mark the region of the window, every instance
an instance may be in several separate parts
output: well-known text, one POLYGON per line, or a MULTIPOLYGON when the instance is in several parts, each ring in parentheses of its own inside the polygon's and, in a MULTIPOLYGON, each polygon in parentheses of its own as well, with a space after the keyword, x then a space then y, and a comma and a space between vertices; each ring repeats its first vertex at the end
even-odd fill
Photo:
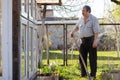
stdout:
POLYGON ((22 25, 22 46, 21 59, 21 73, 22 77, 25 77, 26 75, 26 25, 22 25))
POLYGON ((26 6, 27 0, 23 0, 21 1, 21 5, 22 9, 21 7, 22 12, 27 12, 27 4, 26 6))
POLYGON ((2 19, 1 21, 2 17, 2 11, 1 0, 0 1, 0 76, 2 76, 2 57, 1 53, 2 55, 1 50, 1 46, 2 48, 1 44, 2 38, 1 40, 2 35, 1 31, 2 32, 1 30, 2 26, 1 27, 2 19))

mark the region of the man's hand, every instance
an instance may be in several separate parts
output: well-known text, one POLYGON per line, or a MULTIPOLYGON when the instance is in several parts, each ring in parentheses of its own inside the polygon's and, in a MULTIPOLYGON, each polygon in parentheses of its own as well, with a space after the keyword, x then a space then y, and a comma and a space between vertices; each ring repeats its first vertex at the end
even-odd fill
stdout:
POLYGON ((95 40, 94 41, 92 47, 95 48, 96 48, 98 43, 97 39, 95 40))
POLYGON ((71 33, 70 31, 70 36, 73 37, 75 32, 78 31, 79 28, 77 27, 75 27, 71 33))
POLYGON ((94 35, 94 39, 92 47, 95 48, 97 47, 98 43, 98 33, 95 33, 94 35))

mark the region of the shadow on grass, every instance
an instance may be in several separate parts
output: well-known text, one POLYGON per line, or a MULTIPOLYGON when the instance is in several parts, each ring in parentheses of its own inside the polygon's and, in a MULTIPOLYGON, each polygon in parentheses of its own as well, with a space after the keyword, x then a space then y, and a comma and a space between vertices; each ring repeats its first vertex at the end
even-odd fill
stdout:
MULTIPOLYGON (((61 51, 61 53, 53 52, 49 52, 50 58, 51 59, 64 59, 64 55, 61 51)), ((98 56, 98 58, 97 56, 98 60, 120 60, 120 58, 118 57, 104 56, 98 56)), ((79 54, 69 54, 69 52, 67 56, 69 57, 67 57, 69 61, 70 60, 72 59, 75 60, 79 58, 79 54)), ((46 53, 44 51, 43 55, 43 59, 46 59, 46 53)))
POLYGON ((98 56, 98 60, 120 60, 120 58, 118 57, 111 57, 107 56, 109 57, 105 56, 98 56))
MULTIPOLYGON (((60 52, 49 52, 49 55, 50 59, 63 59, 64 57, 64 55, 62 51, 60 52)), ((71 59, 72 56, 72 59, 78 59, 79 55, 78 57, 78 54, 72 54, 68 53, 67 55, 68 57, 66 58, 71 59)), ((43 55, 43 59, 46 59, 46 53, 44 51, 43 55)))

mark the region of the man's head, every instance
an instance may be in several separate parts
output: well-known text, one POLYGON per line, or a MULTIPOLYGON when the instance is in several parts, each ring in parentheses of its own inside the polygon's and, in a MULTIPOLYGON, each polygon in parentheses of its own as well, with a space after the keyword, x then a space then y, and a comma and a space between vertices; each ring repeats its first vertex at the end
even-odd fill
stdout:
POLYGON ((89 16, 90 12, 91 14, 91 10, 90 6, 86 5, 83 7, 82 14, 84 17, 89 16))

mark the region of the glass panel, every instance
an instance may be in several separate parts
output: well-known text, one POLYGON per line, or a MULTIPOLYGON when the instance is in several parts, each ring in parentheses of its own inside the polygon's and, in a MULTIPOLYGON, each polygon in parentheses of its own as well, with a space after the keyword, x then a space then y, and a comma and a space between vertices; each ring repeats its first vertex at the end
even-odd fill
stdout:
POLYGON ((33 57, 34 55, 33 60, 34 70, 36 70, 36 66, 37 62, 36 63, 37 58, 36 60, 37 53, 36 49, 37 51, 37 33, 35 29, 34 31, 34 38, 33 43, 34 47, 33 48, 33 57))
POLYGON ((29 0, 29 16, 33 16, 33 5, 32 4, 33 0, 29 0))
POLYGON ((26 12, 26 7, 27 9, 26 5, 26 1, 28 0, 23 0, 21 1, 21 5, 22 9, 21 7, 22 12, 26 12))
POLYGON ((1 21, 2 15, 2 9, 1 8, 2 8, 1 4, 1 0, 0 0, 0 76, 2 76, 2 61, 1 57, 2 59, 1 52, 1 38, 2 34, 1 31, 2 33, 1 29, 2 25, 1 27, 2 19, 1 21))
POLYGON ((33 5, 34 3, 33 8, 33 17, 35 18, 36 6, 35 0, 33 0, 33 5))
POLYGON ((29 71, 32 71, 32 28, 30 28, 29 31, 29 71))
POLYGON ((31 15, 33 18, 33 0, 31 0, 31 15))
POLYGON ((27 12, 27 0, 25 0, 25 12, 27 12))
POLYGON ((22 76, 23 78, 26 74, 26 25, 22 25, 22 47, 21 60, 21 65, 22 63, 21 68, 22 72, 22 76))

